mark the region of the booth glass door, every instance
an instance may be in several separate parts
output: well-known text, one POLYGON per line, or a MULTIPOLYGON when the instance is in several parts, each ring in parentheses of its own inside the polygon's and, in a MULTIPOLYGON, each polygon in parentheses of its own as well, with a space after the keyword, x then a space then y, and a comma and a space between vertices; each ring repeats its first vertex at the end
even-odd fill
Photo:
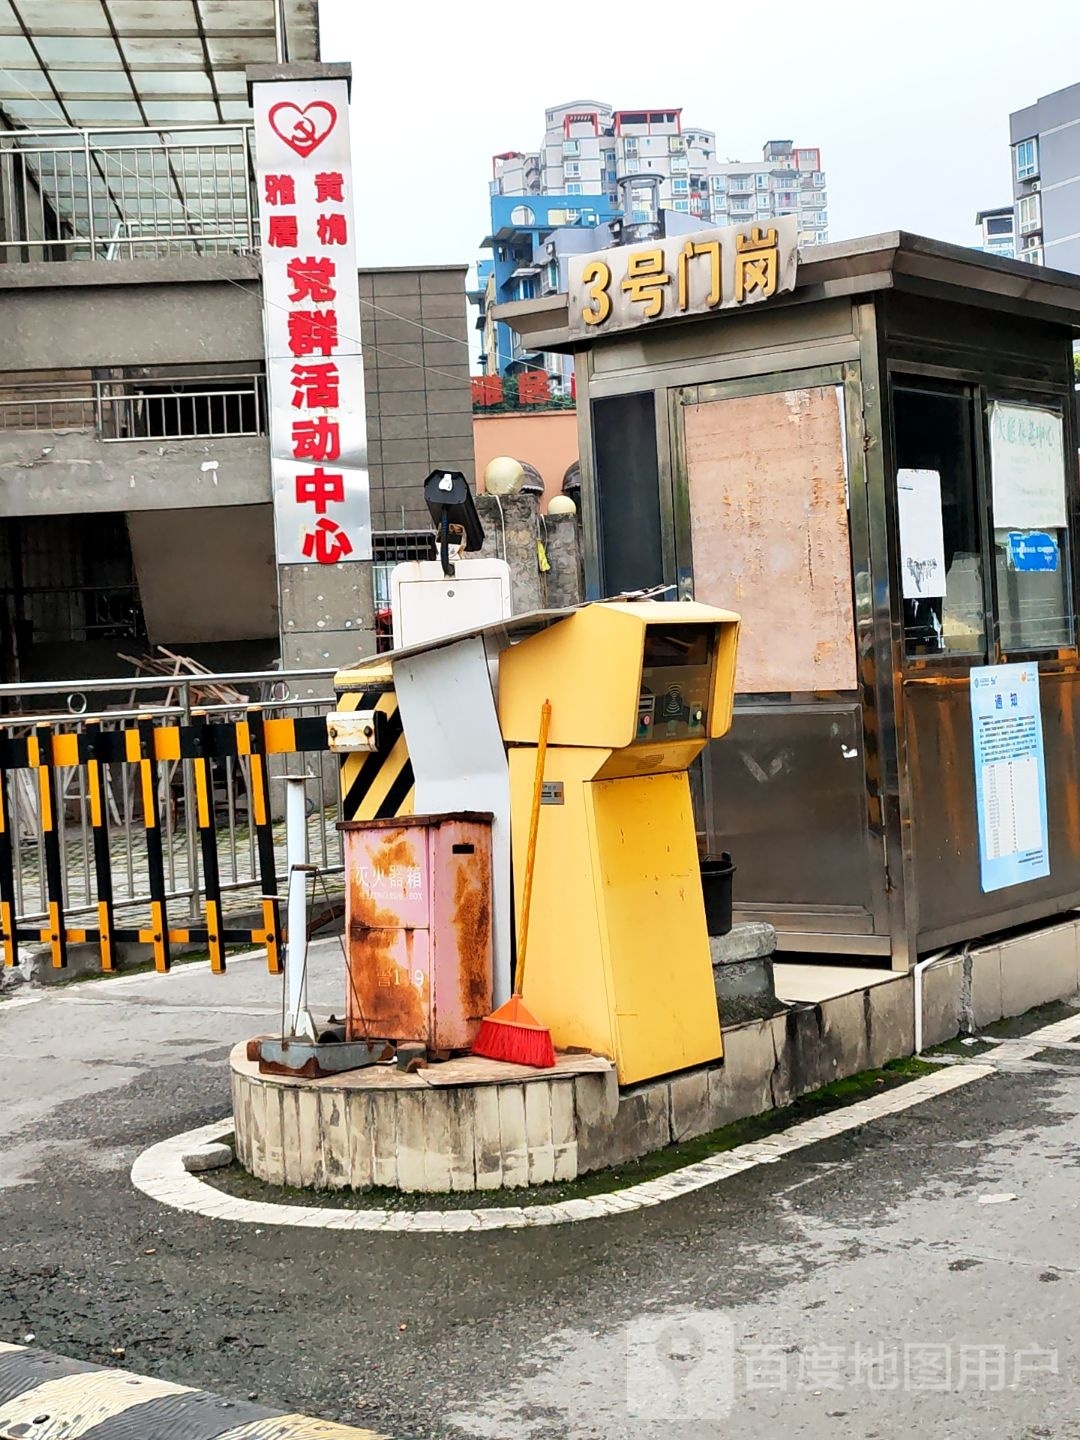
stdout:
POLYGON ((730 851, 737 867, 736 907, 745 919, 760 914, 785 931, 789 949, 804 932, 808 948, 871 950, 888 947, 875 757, 867 763, 865 711, 872 702, 872 664, 860 671, 859 652, 868 654, 869 600, 867 518, 861 448, 847 445, 846 435, 862 430, 858 367, 838 366, 672 391, 672 429, 679 449, 675 461, 678 564, 692 570, 694 598, 741 614, 736 716, 731 735, 705 753, 704 779, 709 849, 730 851))

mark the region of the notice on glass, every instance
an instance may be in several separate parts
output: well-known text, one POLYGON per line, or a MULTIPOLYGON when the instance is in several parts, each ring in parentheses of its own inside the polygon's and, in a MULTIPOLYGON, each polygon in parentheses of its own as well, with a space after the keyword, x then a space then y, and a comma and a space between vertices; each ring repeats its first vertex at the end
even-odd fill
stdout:
POLYGON ((899 523, 903 596, 905 600, 940 598, 946 595, 946 578, 940 474, 935 470, 899 469, 897 475, 899 523))
POLYGON ((995 529, 1054 530, 1066 527, 1065 475, 1062 416, 1048 409, 995 402, 991 408, 990 424, 992 485, 995 529))
POLYGON ((982 891, 991 892, 1050 874, 1044 751, 1037 665, 1020 663, 971 669, 970 685, 982 891))

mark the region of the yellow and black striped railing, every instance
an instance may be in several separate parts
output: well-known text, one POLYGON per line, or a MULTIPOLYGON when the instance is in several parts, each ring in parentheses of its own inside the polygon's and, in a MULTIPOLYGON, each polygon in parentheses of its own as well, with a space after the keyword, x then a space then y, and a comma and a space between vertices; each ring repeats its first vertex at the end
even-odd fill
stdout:
POLYGON ((151 946, 156 970, 168 971, 172 944, 205 942, 214 972, 225 970, 227 944, 265 944, 270 972, 280 973, 282 938, 267 764, 269 756, 328 750, 324 715, 267 718, 254 706, 242 720, 214 721, 196 712, 190 724, 157 723, 149 716, 116 730, 89 719, 77 731, 39 723, 29 735, 16 736, 0 730, 0 952, 6 965, 15 965, 20 939, 48 943, 54 968, 66 967, 68 945, 97 941, 103 971, 116 969, 116 943, 136 941, 151 946), (214 760, 245 759, 250 780, 250 820, 253 831, 261 897, 261 926, 254 929, 229 929, 223 911, 211 768, 214 760), (204 926, 172 926, 169 921, 160 797, 156 767, 162 761, 190 761, 194 784, 194 811, 201 855, 204 926), (116 921, 104 766, 125 764, 137 767, 149 895, 150 924, 122 927, 116 921), (58 798, 57 771, 82 767, 92 842, 96 925, 68 926, 65 911, 63 858, 64 826, 58 798), (35 926, 18 922, 16 873, 17 845, 11 802, 12 775, 21 769, 35 772, 48 924, 35 926))

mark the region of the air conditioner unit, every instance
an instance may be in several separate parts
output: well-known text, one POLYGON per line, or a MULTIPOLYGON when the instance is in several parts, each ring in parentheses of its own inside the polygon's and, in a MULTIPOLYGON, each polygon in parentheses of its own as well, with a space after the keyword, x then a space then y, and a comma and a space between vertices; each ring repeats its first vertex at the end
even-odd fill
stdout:
POLYGON ((1031 189, 1030 193, 1035 193, 1041 191, 1041 183, 1038 179, 1031 181, 1031 189))

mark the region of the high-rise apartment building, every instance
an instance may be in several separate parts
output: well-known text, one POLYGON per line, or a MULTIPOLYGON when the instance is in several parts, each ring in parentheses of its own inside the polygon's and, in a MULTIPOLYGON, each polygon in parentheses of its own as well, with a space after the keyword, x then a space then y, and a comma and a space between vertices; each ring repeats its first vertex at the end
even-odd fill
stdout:
POLYGON ((491 230, 482 243, 494 258, 479 262, 477 287, 470 296, 479 309, 482 367, 494 374, 532 366, 547 369, 557 387, 567 389, 573 368, 569 357, 528 353, 508 327, 491 322, 490 309, 495 303, 534 298, 566 288, 568 256, 612 244, 612 222, 653 220, 657 216, 636 209, 639 195, 660 206, 662 230, 668 234, 747 221, 764 223, 781 214, 798 216, 800 244, 823 243, 828 237, 827 188, 818 148, 797 148, 788 140, 769 140, 759 161, 745 163, 718 158, 715 132, 683 126, 680 108, 621 110, 595 100, 576 100, 547 110, 544 139, 537 152, 506 152, 492 157, 491 230), (637 177, 656 183, 633 185, 637 177))
POLYGON ((1080 273, 1080 82, 1039 99, 1034 104, 1010 115, 1010 132, 1017 257, 1029 262, 1080 273))
POLYGON ((789 140, 769 140, 760 161, 745 163, 719 158, 715 131, 683 126, 681 109, 616 110, 600 101, 580 100, 548 109, 543 143, 536 153, 511 152, 495 157, 492 195, 561 195, 573 209, 575 197, 591 197, 594 209, 600 196, 609 208, 621 209, 620 182, 640 174, 658 179, 661 207, 694 216, 708 223, 721 224, 793 214, 799 217, 801 244, 820 243, 828 238, 827 188, 818 147, 797 147, 789 140))

